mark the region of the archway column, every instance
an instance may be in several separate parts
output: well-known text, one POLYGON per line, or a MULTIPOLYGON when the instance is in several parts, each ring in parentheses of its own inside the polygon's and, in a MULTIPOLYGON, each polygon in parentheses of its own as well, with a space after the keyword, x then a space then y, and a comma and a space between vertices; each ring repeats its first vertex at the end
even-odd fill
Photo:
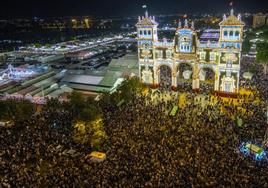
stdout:
POLYGON ((177 87, 177 73, 174 69, 172 73, 172 88, 176 89, 177 87))
POLYGON ((194 65, 193 68, 192 84, 192 89, 195 90, 199 90, 200 86, 199 74, 199 70, 198 65, 194 65))
POLYGON ((159 71, 155 65, 154 70, 154 87, 158 87, 159 85, 160 69, 159 71))
POLYGON ((219 90, 220 78, 220 71, 217 69, 216 68, 215 75, 215 80, 214 87, 214 91, 219 91, 220 89, 219 90))

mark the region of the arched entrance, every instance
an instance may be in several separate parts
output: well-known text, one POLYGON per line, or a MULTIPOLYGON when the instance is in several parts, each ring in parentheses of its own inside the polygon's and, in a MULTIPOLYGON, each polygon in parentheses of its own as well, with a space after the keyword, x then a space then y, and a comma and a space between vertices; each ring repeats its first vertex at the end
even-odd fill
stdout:
POLYGON ((209 67, 203 67, 205 68, 201 68, 199 73, 200 89, 203 92, 207 92, 205 93, 209 92, 214 91, 215 79, 215 73, 213 69, 209 67))
POLYGON ((159 68, 159 82, 160 88, 170 90, 172 85, 172 71, 170 67, 166 65, 161 65, 159 68))
POLYGON ((187 91, 188 91, 192 90, 192 84, 193 70, 192 66, 188 63, 180 63, 177 69, 177 86, 178 90, 187 91))

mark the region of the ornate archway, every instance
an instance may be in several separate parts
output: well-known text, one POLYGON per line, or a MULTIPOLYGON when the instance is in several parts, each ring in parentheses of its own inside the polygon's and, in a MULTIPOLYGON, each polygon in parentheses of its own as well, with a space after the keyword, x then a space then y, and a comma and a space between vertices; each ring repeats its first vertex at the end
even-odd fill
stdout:
POLYGON ((159 68, 159 84, 160 88, 170 90, 172 85, 172 70, 169 66, 165 65, 160 65, 159 68))
POLYGON ((177 88, 180 89, 180 88, 184 90, 191 90, 192 88, 193 69, 192 65, 188 63, 180 63, 177 68, 177 88))
POLYGON ((216 77, 215 72, 213 69, 214 68, 208 67, 201 67, 199 73, 200 88, 202 92, 203 91, 206 92, 213 91, 215 86, 215 81, 216 77))

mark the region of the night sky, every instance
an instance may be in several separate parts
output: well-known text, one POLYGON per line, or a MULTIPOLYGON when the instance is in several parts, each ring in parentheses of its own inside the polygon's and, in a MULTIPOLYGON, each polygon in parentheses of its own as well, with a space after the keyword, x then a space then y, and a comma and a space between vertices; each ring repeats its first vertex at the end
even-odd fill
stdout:
MULTIPOLYGON (((227 12, 230 0, 34 0, 2 0, 0 8, 0 18, 13 18, 46 17, 69 16, 79 16, 88 15, 108 17, 125 16, 129 16, 138 15, 143 13, 142 6, 143 4, 147 4, 150 14, 187 13, 222 13, 227 12)), ((268 12, 268 0, 234 0, 234 6, 237 11, 246 12, 268 12)))

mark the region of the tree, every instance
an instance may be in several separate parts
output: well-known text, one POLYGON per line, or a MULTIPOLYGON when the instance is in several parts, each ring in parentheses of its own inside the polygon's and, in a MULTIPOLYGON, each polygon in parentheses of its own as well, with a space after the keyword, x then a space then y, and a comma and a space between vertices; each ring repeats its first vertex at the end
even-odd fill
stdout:
POLYGON ((7 116, 7 106, 5 101, 0 101, 0 120, 5 119, 7 116))
POLYGON ((43 46, 39 43, 35 43, 34 46, 36 48, 41 48, 43 46))
POLYGON ((79 112, 79 117, 78 119, 83 121, 86 122, 93 121, 99 118, 101 118, 101 110, 97 107, 95 105, 91 105, 91 106, 85 108, 81 110, 80 114, 79 112))
POLYGON ((121 97, 121 100, 129 101, 133 99, 136 95, 140 95, 141 94, 143 89, 143 85, 138 77, 131 77, 133 78, 126 79, 121 85, 118 89, 118 91, 121 97))
POLYGON ((256 56, 257 63, 259 63, 263 66, 264 70, 264 74, 267 75, 268 65, 268 43, 259 43, 257 46, 257 58, 256 56))
POLYGON ((74 114, 74 115, 78 115, 85 106, 85 99, 81 93, 79 92, 73 91, 75 92, 71 92, 73 93, 68 97, 70 105, 74 114))
POLYGON ((34 106, 30 101, 24 100, 19 101, 13 100, 8 100, 4 101, 1 101, 0 104, 0 119, 12 120, 18 122, 24 121, 30 119, 30 118, 33 114, 34 110, 34 106))
POLYGON ((243 43, 243 51, 242 49, 243 53, 247 54, 248 53, 249 53, 251 46, 249 39, 245 39, 243 43))
POLYGON ((103 122, 101 118, 98 118, 98 119, 88 122, 79 121, 74 124, 75 131, 74 134, 74 141, 81 144, 89 145, 92 147, 98 148, 99 147, 104 143, 107 137, 106 133, 104 130, 103 126, 103 122))

